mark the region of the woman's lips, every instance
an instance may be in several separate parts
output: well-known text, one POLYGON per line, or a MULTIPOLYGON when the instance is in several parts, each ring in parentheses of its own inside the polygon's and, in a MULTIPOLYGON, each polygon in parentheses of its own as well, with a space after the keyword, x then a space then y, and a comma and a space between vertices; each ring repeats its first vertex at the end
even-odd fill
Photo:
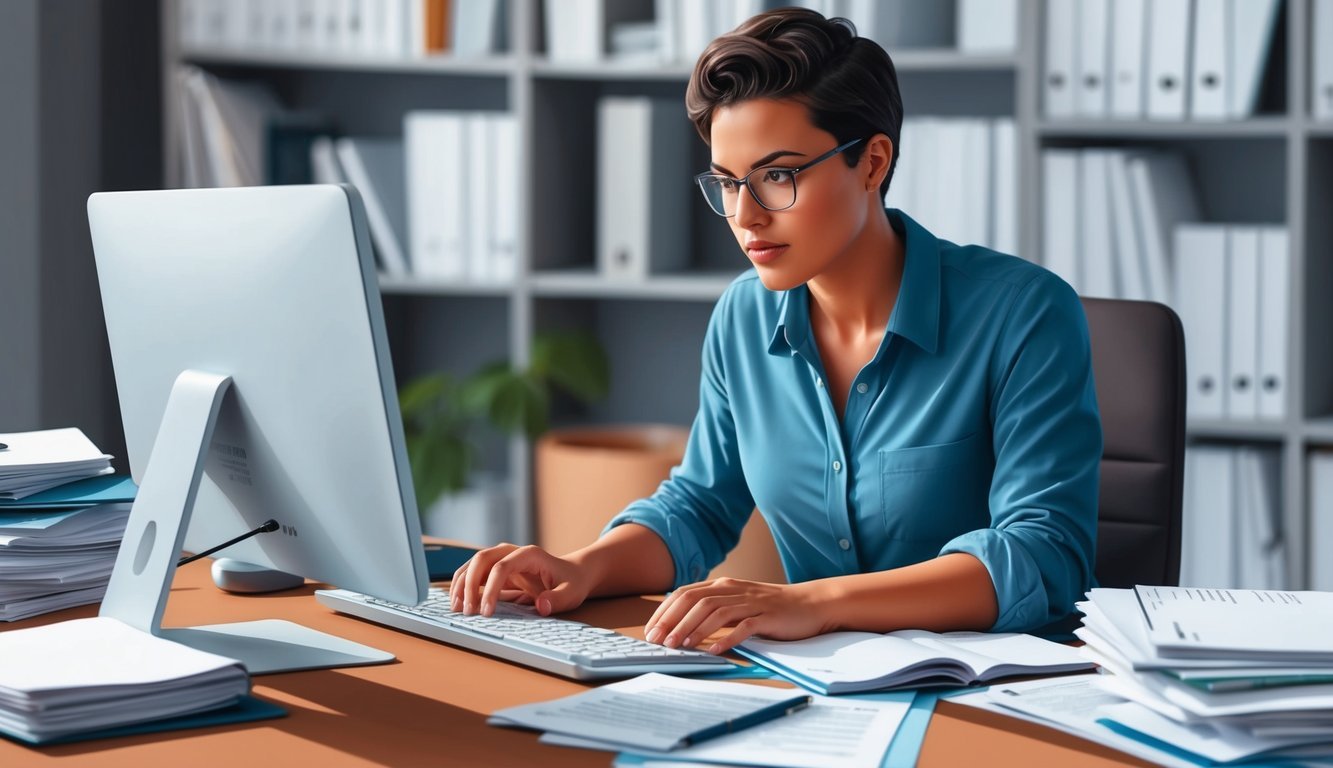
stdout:
POLYGON ((787 245, 772 243, 764 241, 753 241, 746 244, 745 249, 748 256, 755 265, 770 263, 781 255, 788 247, 787 245))

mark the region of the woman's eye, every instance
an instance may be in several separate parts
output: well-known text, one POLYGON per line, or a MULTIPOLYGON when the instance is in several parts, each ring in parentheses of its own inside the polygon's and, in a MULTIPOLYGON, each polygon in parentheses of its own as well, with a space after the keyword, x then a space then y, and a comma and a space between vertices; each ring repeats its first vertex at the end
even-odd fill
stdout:
POLYGON ((723 191, 728 192, 734 192, 737 188, 737 184, 736 180, 728 178, 718 178, 718 184, 723 191))
POLYGON ((775 184, 785 184, 790 183, 792 176, 791 170, 781 169, 768 169, 763 176, 764 183, 775 184))

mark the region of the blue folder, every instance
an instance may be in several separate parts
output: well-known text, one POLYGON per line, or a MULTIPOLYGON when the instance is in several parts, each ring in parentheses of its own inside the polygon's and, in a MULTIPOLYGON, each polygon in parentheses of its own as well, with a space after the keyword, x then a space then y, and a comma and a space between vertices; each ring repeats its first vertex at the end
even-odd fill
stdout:
POLYGON ((133 501, 138 489, 130 477, 122 475, 104 475, 68 483, 16 500, 0 500, 0 511, 26 509, 53 509, 90 506, 107 503, 133 501))
POLYGON ((79 733, 52 739, 34 740, 0 730, 0 735, 23 744, 41 746, 176 730, 190 729, 284 717, 288 712, 277 705, 246 695, 236 703, 223 708, 171 718, 79 733))

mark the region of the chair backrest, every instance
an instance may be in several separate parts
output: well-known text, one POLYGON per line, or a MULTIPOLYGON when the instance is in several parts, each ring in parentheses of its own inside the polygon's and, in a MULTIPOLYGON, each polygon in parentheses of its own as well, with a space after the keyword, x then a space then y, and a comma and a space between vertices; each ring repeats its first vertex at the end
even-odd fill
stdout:
POLYGON ((1179 581, 1185 433, 1185 388, 1184 337, 1180 320, 1170 308, 1153 302, 1083 298, 1089 328, 1096 388, 1104 435, 1099 504, 1097 555, 1095 574, 1100 586, 1129 587, 1135 584, 1176 585, 1179 581))

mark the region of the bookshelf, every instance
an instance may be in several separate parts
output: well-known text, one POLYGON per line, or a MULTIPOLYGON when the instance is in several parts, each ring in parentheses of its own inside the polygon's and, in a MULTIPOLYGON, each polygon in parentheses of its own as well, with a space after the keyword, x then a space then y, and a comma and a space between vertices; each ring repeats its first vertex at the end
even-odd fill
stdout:
MULTIPOLYGON (((162 0, 167 185, 179 183, 178 136, 170 74, 175 65, 189 62, 226 76, 263 79, 292 107, 324 111, 348 135, 397 135, 408 109, 438 108, 508 110, 520 125, 523 189, 518 205, 520 267, 512 285, 469 286, 400 278, 381 281, 399 382, 440 367, 465 372, 483 361, 505 356, 524 363, 536 329, 580 327, 596 332, 612 359, 613 391, 607 401, 585 409, 560 408, 556 423, 690 422, 697 404, 700 342, 713 302, 744 264, 724 223, 697 204, 687 220, 693 255, 689 271, 631 283, 604 280, 595 270, 595 103, 601 96, 627 94, 683 99, 689 67, 604 63, 580 65, 548 62, 542 52, 542 4, 536 0, 506 0, 508 52, 479 59, 432 58, 408 60, 181 49, 173 0, 162 0)), ((1333 124, 1313 120, 1308 102, 1310 0, 1285 0, 1273 51, 1284 63, 1259 116, 1237 121, 1057 120, 1043 116, 1041 90, 1045 6, 1043 0, 1019 0, 1018 46, 1013 54, 972 55, 941 48, 892 50, 908 116, 1013 117, 1019 178, 1019 253, 1034 259, 1041 249, 1041 151, 1052 147, 1165 146, 1189 155, 1206 220, 1285 224, 1290 234, 1288 416, 1280 421, 1190 423, 1191 441, 1265 447, 1280 452, 1282 515, 1289 545, 1288 582, 1295 588, 1307 583, 1307 454, 1333 445, 1333 333, 1333 258, 1333 124)), ((531 449, 516 439, 488 453, 488 468, 509 476, 516 505, 512 538, 524 542, 532 537, 531 449)), ((694 160, 701 169, 707 164, 706 148, 696 141, 694 160)))

